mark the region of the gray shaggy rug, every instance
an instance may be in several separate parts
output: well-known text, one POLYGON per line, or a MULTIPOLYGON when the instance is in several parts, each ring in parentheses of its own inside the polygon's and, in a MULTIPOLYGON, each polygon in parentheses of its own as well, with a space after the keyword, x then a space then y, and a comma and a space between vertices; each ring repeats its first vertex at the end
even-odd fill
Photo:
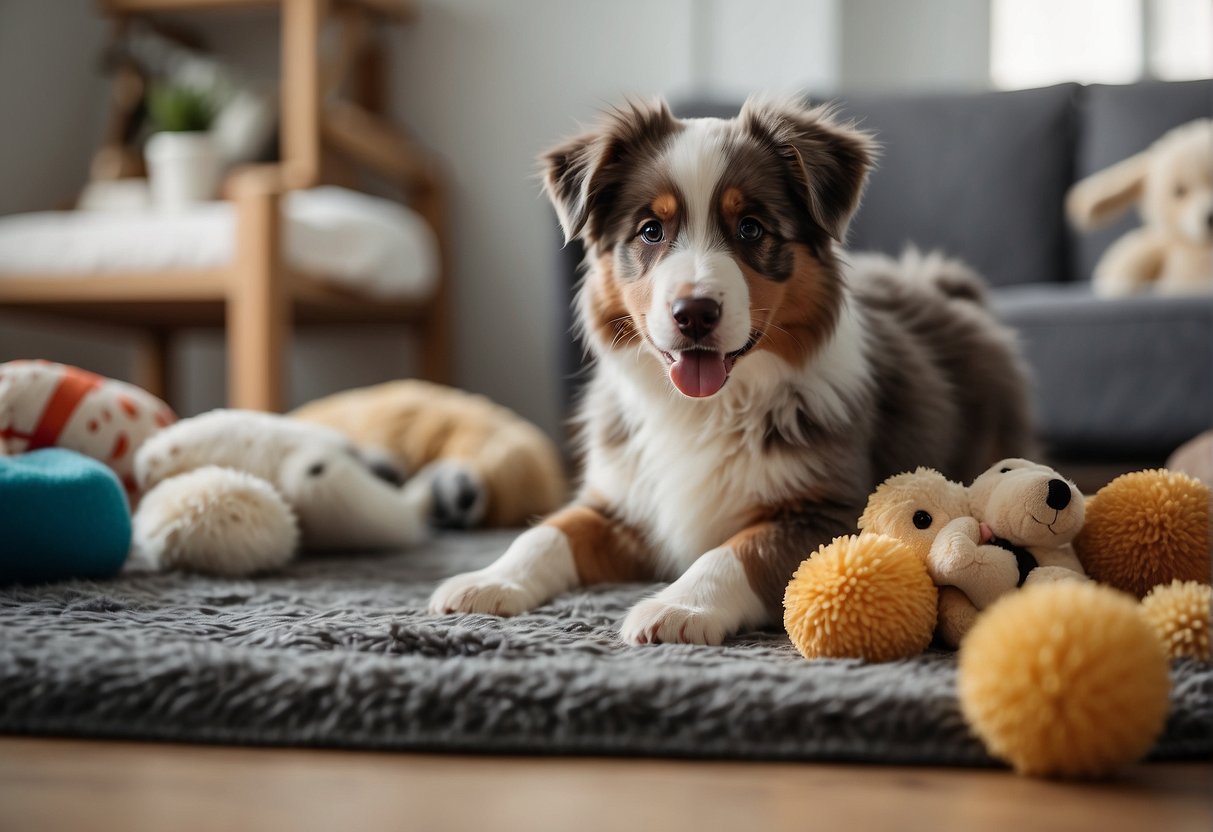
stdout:
MULTIPOLYGON (((531 614, 507 620, 484 616, 432 617, 424 612, 424 600, 439 578, 485 564, 508 544, 510 532, 444 536, 423 551, 393 555, 305 559, 279 574, 253 580, 223 580, 171 574, 0 589, 0 732, 213 742, 392 749, 866 761, 886 763, 987 764, 991 761, 963 724, 955 698, 955 657, 934 651, 909 661, 871 666, 851 661, 806 662, 779 632, 749 633, 718 648, 686 646, 625 647, 615 631, 629 606, 652 587, 634 585, 593 588, 567 595, 531 614)), ((1213 667, 1190 662, 1175 666, 1172 713, 1155 758, 1208 758, 1213 751, 1213 667)))

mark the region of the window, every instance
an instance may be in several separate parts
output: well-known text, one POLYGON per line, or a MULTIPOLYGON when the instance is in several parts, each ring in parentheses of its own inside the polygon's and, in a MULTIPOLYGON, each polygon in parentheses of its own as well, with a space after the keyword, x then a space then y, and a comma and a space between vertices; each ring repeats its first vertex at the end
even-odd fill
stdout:
POLYGON ((1166 80, 1181 80, 1213 77, 1213 4, 1208 0, 1155 0, 1151 4, 1149 59, 1151 75, 1166 80))
POLYGON ((1173 80, 1213 77, 1213 5, 1207 0, 991 0, 991 78, 996 87, 1010 89, 1039 86, 1068 81, 1091 83, 1128 83, 1148 76, 1173 80))

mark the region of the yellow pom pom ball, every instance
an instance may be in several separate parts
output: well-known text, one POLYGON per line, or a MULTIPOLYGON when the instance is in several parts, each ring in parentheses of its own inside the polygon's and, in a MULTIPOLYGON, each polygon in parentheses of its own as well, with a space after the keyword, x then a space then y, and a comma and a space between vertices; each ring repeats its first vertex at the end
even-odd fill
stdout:
POLYGON ((1039 776, 1098 777, 1143 757, 1163 728, 1168 707, 1169 685, 1168 662, 1161 644, 1140 613, 1137 602, 1126 594, 1090 582, 1062 582, 1036 585, 1008 595, 983 612, 960 648, 958 688, 963 715, 991 754, 1010 763, 1019 773, 1039 776))
POLYGON ((900 541, 883 535, 840 536, 817 551, 799 567, 786 589, 784 603, 784 624, 792 642, 806 658, 839 657, 861 658, 873 662, 889 661, 920 654, 930 642, 936 621, 937 591, 920 559, 900 541))
POLYGON ((1142 597, 1154 586, 1176 580, 1208 581, 1210 573, 1210 491, 1208 486, 1187 475, 1163 470, 1147 470, 1120 476, 1099 491, 1087 504, 1085 524, 1074 545, 1087 573, 1099 581, 1142 597))
POLYGON ((1210 585, 1192 581, 1184 582, 1174 581, 1170 584, 1157 586, 1141 601, 1140 611, 1146 621, 1160 639, 1170 658, 1194 658, 1207 662, 1211 660, 1211 642, 1213 638, 1213 623, 1210 618, 1213 604, 1213 589, 1210 585))

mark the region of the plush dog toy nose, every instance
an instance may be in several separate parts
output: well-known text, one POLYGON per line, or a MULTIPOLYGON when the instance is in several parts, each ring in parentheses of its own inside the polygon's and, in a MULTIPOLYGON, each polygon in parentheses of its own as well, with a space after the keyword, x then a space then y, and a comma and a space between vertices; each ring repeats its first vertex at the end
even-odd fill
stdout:
POLYGON ((1051 508, 1059 511, 1067 507, 1071 501, 1072 497, 1070 487, 1065 481, 1058 479, 1053 479, 1048 482, 1048 493, 1046 499, 1046 504, 1051 508))
POLYGON ((721 317, 721 306, 717 301, 707 298, 686 297, 677 299, 672 306, 671 313, 681 333, 697 341, 703 339, 714 330, 721 317))

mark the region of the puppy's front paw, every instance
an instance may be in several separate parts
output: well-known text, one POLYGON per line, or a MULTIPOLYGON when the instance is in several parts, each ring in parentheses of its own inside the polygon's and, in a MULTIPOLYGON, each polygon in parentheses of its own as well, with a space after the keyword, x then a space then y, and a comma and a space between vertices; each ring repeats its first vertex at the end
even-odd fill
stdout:
POLYGON ((629 612, 622 625, 620 635, 625 642, 632 645, 664 643, 678 643, 718 645, 731 633, 731 629, 714 610, 662 600, 659 596, 639 602, 629 612))
POLYGON ((429 611, 433 614, 462 613, 478 613, 505 616, 512 616, 533 608, 536 604, 533 593, 520 583, 503 579, 485 570, 481 570, 452 577, 439 586, 432 595, 429 602, 429 611))
POLYGON ((488 494, 486 485, 478 474, 463 464, 455 461, 441 461, 427 466, 423 473, 430 478, 432 497, 431 523, 441 528, 464 529, 475 527, 482 521, 486 512, 488 494))

